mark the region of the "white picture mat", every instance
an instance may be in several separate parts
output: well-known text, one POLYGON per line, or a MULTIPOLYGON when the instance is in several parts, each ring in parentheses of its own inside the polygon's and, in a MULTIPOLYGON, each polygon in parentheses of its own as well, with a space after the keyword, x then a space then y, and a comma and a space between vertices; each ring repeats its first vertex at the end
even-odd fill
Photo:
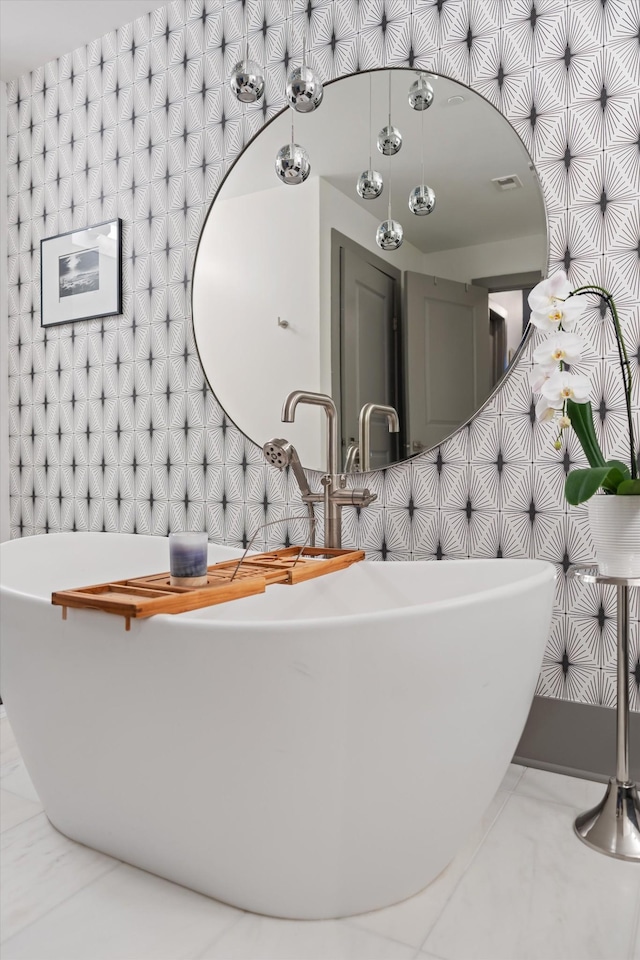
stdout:
POLYGON ((80 230, 58 237, 47 239, 43 242, 41 263, 42 277, 42 325, 47 326, 65 322, 117 313, 119 309, 120 263, 119 251, 120 245, 120 222, 117 220, 80 230), (84 292, 59 298, 59 257, 97 248, 99 252, 99 290, 84 292))

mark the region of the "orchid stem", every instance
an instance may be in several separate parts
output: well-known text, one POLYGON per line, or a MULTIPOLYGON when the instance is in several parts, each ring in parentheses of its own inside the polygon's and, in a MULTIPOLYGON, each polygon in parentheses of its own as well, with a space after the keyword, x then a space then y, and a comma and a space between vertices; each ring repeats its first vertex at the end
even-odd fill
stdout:
POLYGON ((582 295, 592 293, 604 300, 612 315, 624 388, 628 423, 631 460, 631 479, 638 479, 638 465, 636 457, 631 400, 632 378, 631 367, 622 332, 618 313, 613 297, 606 289, 592 284, 576 288, 568 296, 582 295))

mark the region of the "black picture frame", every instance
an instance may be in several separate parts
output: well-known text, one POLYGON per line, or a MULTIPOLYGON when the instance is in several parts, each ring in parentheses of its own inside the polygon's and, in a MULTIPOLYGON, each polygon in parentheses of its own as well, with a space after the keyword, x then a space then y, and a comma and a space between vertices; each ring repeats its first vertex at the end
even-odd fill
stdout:
POLYGON ((40 265, 41 327, 55 326, 66 323, 118 315, 122 313, 122 219, 109 220, 40 240, 40 265))

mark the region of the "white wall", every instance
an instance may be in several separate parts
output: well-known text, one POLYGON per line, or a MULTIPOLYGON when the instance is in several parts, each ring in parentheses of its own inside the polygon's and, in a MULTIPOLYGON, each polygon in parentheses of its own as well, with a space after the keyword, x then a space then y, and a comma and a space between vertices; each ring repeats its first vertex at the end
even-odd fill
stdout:
POLYGON ((317 408, 300 407, 294 425, 281 424, 281 408, 286 395, 294 389, 321 391, 318 292, 319 287, 318 180, 313 178, 295 188, 282 185, 257 193, 216 201, 203 235, 194 278, 194 325, 203 366, 217 398, 234 422, 259 445, 275 436, 286 436, 296 447, 304 464, 321 468, 325 462, 323 413, 317 408), (278 326, 278 317, 290 324, 286 329, 278 326))
POLYGON ((546 237, 534 235, 519 238, 435 252, 424 256, 422 270, 427 274, 467 283, 476 278, 545 269, 547 252, 546 237))
POLYGON ((511 357, 519 345, 522 338, 523 304, 521 291, 507 291, 489 295, 490 306, 497 304, 506 312, 507 349, 507 356, 511 357))
POLYGON ((7 126, 7 103, 6 84, 0 81, 0 542, 9 539, 9 467, 8 412, 8 299, 7 276, 7 210, 6 205, 7 189, 6 166, 7 126))

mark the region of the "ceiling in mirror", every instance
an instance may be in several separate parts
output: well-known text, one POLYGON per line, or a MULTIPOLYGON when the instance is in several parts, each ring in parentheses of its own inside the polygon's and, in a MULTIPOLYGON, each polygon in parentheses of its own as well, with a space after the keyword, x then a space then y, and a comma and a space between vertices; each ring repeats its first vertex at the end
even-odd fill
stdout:
POLYGON ((546 219, 540 188, 527 151, 505 118, 478 94, 446 78, 401 69, 358 74, 326 85, 321 107, 308 115, 285 110, 261 131, 231 168, 214 201, 202 233, 193 277, 193 322, 199 354, 210 385, 229 417, 258 445, 283 434, 294 443, 306 468, 324 469, 325 419, 317 408, 302 409, 294 424, 281 424, 282 403, 294 389, 329 393, 338 405, 342 459, 358 470, 358 415, 366 403, 396 408, 401 430, 390 435, 384 415, 371 420, 370 467, 380 467, 435 445, 471 417, 492 393, 517 350, 526 322, 526 288, 545 272, 547 252, 546 219), (295 142, 304 147, 310 163, 310 176, 296 186, 281 181, 275 171, 276 154, 292 142, 292 118, 295 142), (413 191, 424 183, 433 191, 436 206, 425 216, 416 216, 408 205, 413 191), (389 215, 403 229, 399 248, 383 250, 376 238, 389 215), (411 108, 408 92, 417 79, 433 88, 433 103, 424 112, 411 108), (364 200, 357 188, 360 176, 372 166, 384 184, 379 197, 364 200), (400 150, 388 157, 378 150, 378 135, 390 122, 402 135, 400 150))

